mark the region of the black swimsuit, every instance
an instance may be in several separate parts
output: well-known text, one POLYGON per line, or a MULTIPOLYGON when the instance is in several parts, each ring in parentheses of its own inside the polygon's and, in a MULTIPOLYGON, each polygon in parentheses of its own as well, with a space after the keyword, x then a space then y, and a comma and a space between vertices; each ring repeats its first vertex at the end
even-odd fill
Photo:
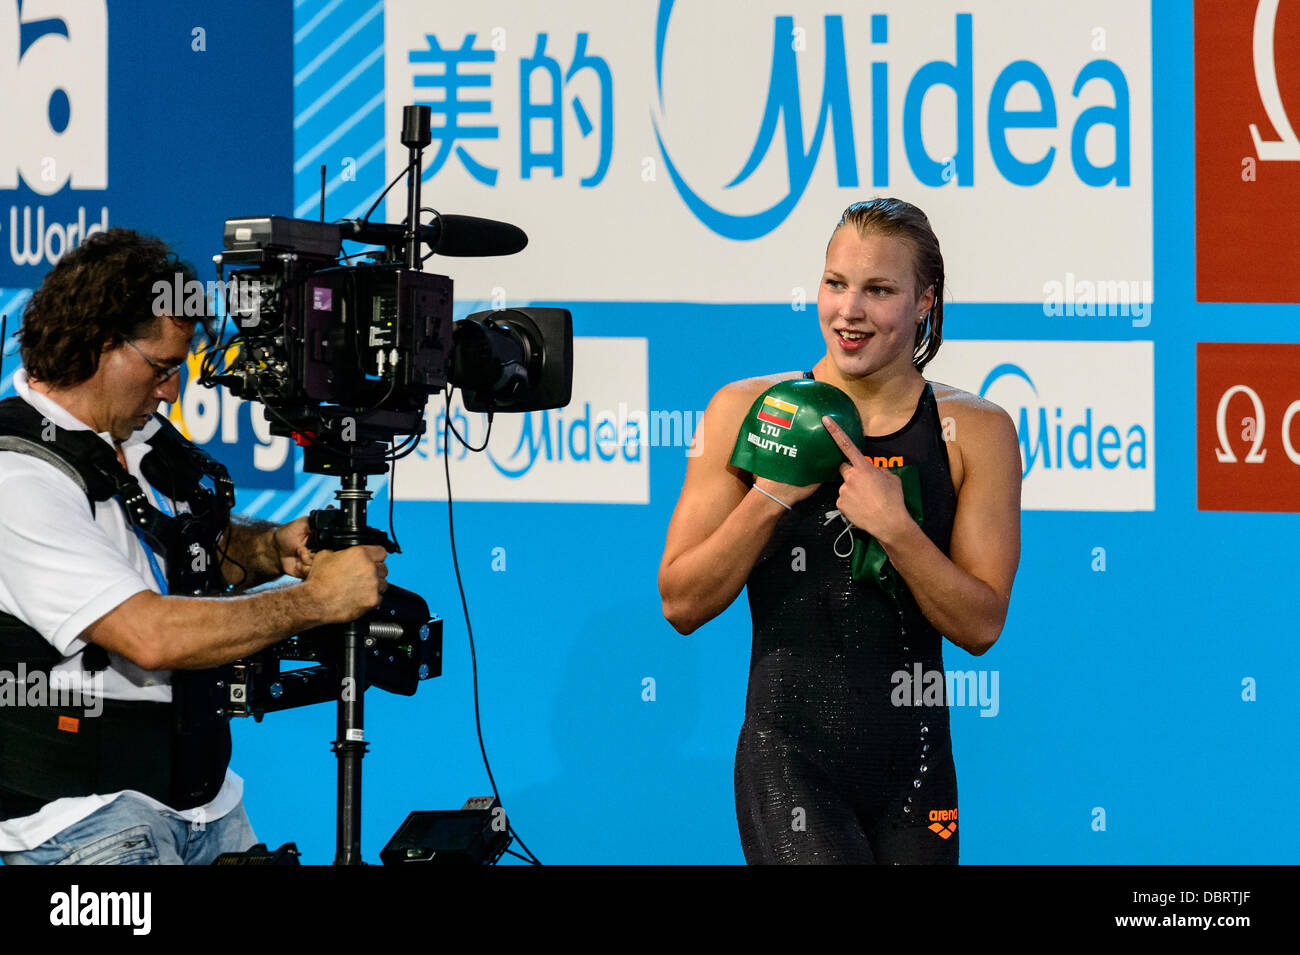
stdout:
MULTIPOLYGON (((736 807, 742 845, 747 862, 957 863, 958 853, 956 778, 951 749, 946 691, 940 704, 934 692, 943 673, 942 637, 923 615, 902 578, 892 598, 871 581, 854 581, 846 555, 851 542, 836 508, 839 481, 829 481, 784 515, 746 582, 753 625, 753 644, 744 724, 739 737, 735 769, 736 807), (898 678, 900 672, 914 678, 918 663, 922 674, 939 673, 915 689, 898 678), (932 689, 928 704, 916 705, 927 682, 932 689)), ((867 438, 865 453, 918 466, 921 478, 923 530, 948 555, 956 501, 934 393, 928 381, 913 415, 904 427, 891 435, 867 438)))

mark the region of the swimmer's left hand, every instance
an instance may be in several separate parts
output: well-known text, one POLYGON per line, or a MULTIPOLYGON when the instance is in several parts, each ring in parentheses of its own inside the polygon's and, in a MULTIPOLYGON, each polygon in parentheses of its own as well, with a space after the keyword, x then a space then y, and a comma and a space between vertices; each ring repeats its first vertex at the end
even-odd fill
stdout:
POLYGON ((885 543, 906 530, 912 522, 907 510, 900 478, 891 471, 878 467, 864 456, 849 437, 830 417, 823 416, 822 423, 848 460, 839 466, 843 479, 837 502, 839 512, 853 524, 885 543))

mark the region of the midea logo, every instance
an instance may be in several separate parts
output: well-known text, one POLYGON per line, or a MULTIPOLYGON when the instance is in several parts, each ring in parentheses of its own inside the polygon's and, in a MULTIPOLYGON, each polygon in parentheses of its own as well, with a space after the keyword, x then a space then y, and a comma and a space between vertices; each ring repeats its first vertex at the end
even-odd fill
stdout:
MULTIPOLYGON (((999 70, 990 88, 975 87, 974 60, 996 61, 1000 53, 983 40, 976 50, 973 13, 953 13, 953 56, 924 62, 910 77, 891 77, 890 16, 873 13, 868 31, 846 37, 843 15, 823 16, 825 44, 821 100, 807 145, 798 52, 804 48, 805 32, 790 15, 775 16, 767 99, 756 139, 742 170, 724 187, 730 189, 748 181, 768 156, 784 149, 788 180, 786 193, 761 212, 734 215, 714 207, 690 186, 669 152, 660 125, 664 117, 664 55, 670 19, 676 0, 660 0, 656 21, 655 68, 658 116, 652 114, 653 131, 669 177, 690 211, 714 233, 733 240, 753 240, 768 234, 786 220, 808 188, 825 141, 833 152, 836 185, 842 189, 859 189, 859 144, 855 140, 854 110, 869 107, 871 187, 890 188, 892 163, 902 165, 891 153, 891 140, 901 140, 906 167, 921 185, 939 189, 953 182, 960 190, 976 186, 976 157, 979 147, 986 147, 997 175, 1014 186, 1033 187, 1043 183, 1052 169, 1068 167, 1081 184, 1095 188, 1131 186, 1131 101, 1127 77, 1118 63, 1100 56, 1083 64, 1068 87, 1054 88, 1045 68, 1031 59, 1018 59, 999 70), (926 98, 937 87, 946 87, 956 99, 953 131, 956 148, 952 156, 935 157, 923 132, 922 113, 926 98), (1032 161, 1017 155, 1008 145, 1008 131, 1022 126, 1051 130, 1057 141, 1032 161), (872 54, 870 102, 853 104, 855 89, 849 78, 848 64, 864 57, 872 54), (1114 148, 1108 162, 1096 163, 1085 148, 1091 130, 1106 126, 1114 148), (1033 87, 1041 108, 1032 114, 1007 108, 1011 90, 1021 83, 1033 87), (1094 84, 1109 86, 1109 105, 1082 106, 1081 97, 1094 84), (888 92, 893 82, 905 89, 901 117, 891 114, 888 92), (977 100, 988 123, 975 121, 977 100)), ((911 46, 927 40, 906 36, 899 57, 906 56, 911 46)), ((1047 46, 1045 60, 1061 54, 1047 46)), ((732 104, 720 101, 715 107, 726 111, 732 104)))

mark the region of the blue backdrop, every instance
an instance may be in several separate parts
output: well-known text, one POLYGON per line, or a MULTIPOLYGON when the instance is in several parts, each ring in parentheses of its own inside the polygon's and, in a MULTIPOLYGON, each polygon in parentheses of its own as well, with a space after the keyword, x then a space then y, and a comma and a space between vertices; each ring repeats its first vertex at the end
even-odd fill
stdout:
MULTIPOLYGON (((1195 343, 1199 341, 1297 342, 1296 305, 1199 305, 1194 298, 1193 5, 1153 0, 1152 15, 1155 301, 1149 327, 1045 316, 1039 304, 954 304, 945 315, 946 339, 1153 340, 1156 430, 1160 440, 1154 512, 1024 512, 1021 566, 1002 639, 979 663, 947 644, 947 669, 997 669, 1001 698, 995 719, 969 706, 951 711, 961 800, 962 862, 1247 863, 1295 861, 1300 839, 1284 813, 1300 779, 1293 740, 1297 710, 1287 674, 1299 672, 1294 603, 1293 514, 1198 512, 1196 497, 1195 343), (1258 701, 1242 701, 1242 680, 1257 680, 1258 701), (1096 547, 1106 549, 1106 571, 1093 569, 1096 547)), ((682 448, 651 448, 649 505, 456 503, 456 542, 477 645, 483 730, 504 805, 529 847, 546 862, 741 862, 732 793, 732 760, 744 704, 750 637, 745 599, 688 638, 663 621, 655 581, 664 535, 685 472, 682 448), (494 548, 504 548, 505 569, 493 569, 494 548), (654 679, 654 700, 643 699, 644 679, 654 679)), ((159 184, 113 221, 160 232, 198 261, 219 250, 220 219, 257 210, 314 218, 319 202, 319 163, 332 169, 326 197, 329 218, 363 214, 385 185, 383 2, 297 0, 291 26, 257 3, 208 26, 210 75, 202 86, 191 69, 169 70, 167 121, 138 162, 159 184), (239 80, 251 89, 213 97, 215 86, 239 80), (291 93, 292 119, 274 107, 291 93), (176 143, 203 144, 178 158, 176 143), (350 156, 355 179, 337 173, 350 156), (281 147, 292 128, 292 157, 281 147)), ((452 808, 489 789, 475 738, 468 642, 452 569, 445 503, 398 501, 395 521, 405 553, 390 560, 392 580, 420 592, 445 620, 444 674, 410 699, 368 694, 363 852, 371 861, 411 808, 452 808)), ((813 311, 792 314, 790 307, 563 301, 573 311, 576 336, 647 338, 650 408, 702 410, 717 387, 740 377, 813 363, 825 352, 813 311), (712 342, 744 340, 744 349, 715 349, 712 342)), ((235 724, 235 767, 247 781, 246 803, 260 839, 274 845, 293 839, 310 863, 333 859, 335 710, 319 706, 235 724)), ((250 516, 283 521, 333 500, 331 482, 298 472, 292 491, 241 487, 237 507, 250 516)), ((145 20, 114 4, 111 36, 149 29, 145 20)), ((27 292, 0 289, 0 311, 19 312, 27 292)), ((113 82, 136 67, 114 46, 113 82)), ((372 510, 376 526, 388 503, 382 478, 372 510)), ((459 302, 458 318, 482 303, 459 302)))

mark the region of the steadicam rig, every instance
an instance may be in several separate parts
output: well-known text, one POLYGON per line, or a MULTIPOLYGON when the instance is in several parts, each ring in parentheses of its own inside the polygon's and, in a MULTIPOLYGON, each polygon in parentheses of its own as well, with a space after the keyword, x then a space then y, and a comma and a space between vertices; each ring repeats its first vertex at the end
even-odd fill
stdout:
MULTIPOLYGON (((572 319, 567 309, 516 308, 476 313, 453 323, 453 280, 421 271, 427 257, 509 255, 524 249, 528 238, 514 225, 471 217, 435 214, 432 222, 420 225, 422 152, 431 140, 429 107, 405 107, 402 143, 408 148, 406 221, 396 225, 357 220, 329 223, 268 216, 231 219, 225 225, 223 252, 214 258, 223 281, 228 270, 227 317, 237 323, 235 335, 207 352, 199 382, 210 387, 223 385, 238 397, 264 404, 272 433, 293 437, 304 449, 304 470, 340 476, 339 509, 311 512, 312 549, 337 549, 364 543, 397 549, 386 533, 366 526, 366 475, 384 473, 394 461, 412 451, 425 430, 424 411, 431 396, 458 386, 470 411, 521 412, 565 407, 570 401, 572 374, 572 319), (379 246, 358 265, 343 256, 343 239, 379 246)), ((365 753, 364 690, 372 686, 409 696, 421 681, 441 674, 441 623, 417 594, 390 585, 380 607, 352 623, 314 629, 229 666, 224 714, 260 718, 266 712, 336 699, 339 807, 336 864, 360 864, 360 763, 365 753), (314 666, 282 671, 281 660, 306 661, 314 666)))

